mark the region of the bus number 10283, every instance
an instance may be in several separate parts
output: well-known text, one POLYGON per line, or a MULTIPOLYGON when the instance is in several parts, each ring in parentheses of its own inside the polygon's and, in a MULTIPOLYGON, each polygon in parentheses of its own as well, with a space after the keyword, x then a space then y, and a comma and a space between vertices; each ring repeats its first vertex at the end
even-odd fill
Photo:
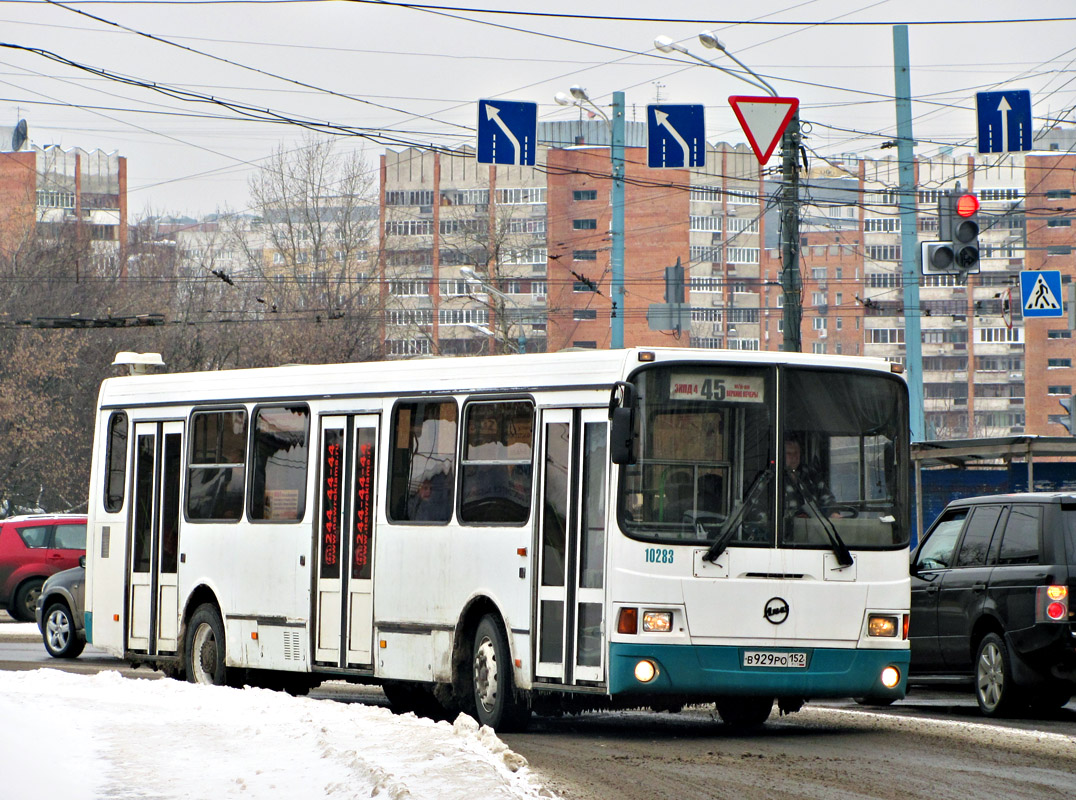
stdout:
POLYGON ((672 564, 674 560, 674 550, 667 548, 646 548, 645 553, 645 559, 646 563, 655 563, 672 564))

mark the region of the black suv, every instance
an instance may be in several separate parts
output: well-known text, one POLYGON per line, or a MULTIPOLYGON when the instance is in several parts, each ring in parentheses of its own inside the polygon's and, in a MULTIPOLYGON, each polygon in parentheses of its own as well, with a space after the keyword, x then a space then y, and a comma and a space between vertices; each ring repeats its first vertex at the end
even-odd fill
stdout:
POLYGON ((1070 599, 1076 588, 1076 493, 1028 493, 967 498, 951 502, 926 533, 911 559, 910 683, 972 679, 979 707, 988 716, 1000 716, 1027 705, 1042 709, 1064 705, 1076 689, 1076 612, 1070 599))

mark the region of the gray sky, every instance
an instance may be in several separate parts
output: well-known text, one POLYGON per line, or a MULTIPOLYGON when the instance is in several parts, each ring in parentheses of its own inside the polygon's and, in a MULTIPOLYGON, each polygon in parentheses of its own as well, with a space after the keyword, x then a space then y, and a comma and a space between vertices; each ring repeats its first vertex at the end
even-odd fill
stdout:
MULTIPOLYGON (((115 151, 128 158, 130 213, 183 213, 194 215, 246 207, 250 172, 278 145, 296 146, 305 130, 297 125, 245 120, 239 112, 207 101, 210 96, 245 107, 258 115, 379 131, 405 144, 473 145, 478 99, 493 98, 538 102, 540 120, 573 118, 580 112, 555 105, 552 95, 580 83, 601 106, 615 90, 625 91, 629 119, 645 120, 645 106, 656 101, 705 104, 708 139, 746 142, 726 98, 734 94, 758 94, 747 84, 682 56, 664 56, 653 49, 654 36, 665 33, 720 65, 736 66, 718 52, 701 47, 696 34, 707 28, 717 31, 728 48, 784 95, 800 98, 802 120, 811 123, 807 144, 819 154, 881 155, 878 145, 895 135, 892 23, 909 23, 917 153, 931 156, 940 146, 975 143, 974 93, 997 89, 1030 89, 1037 124, 1059 119, 1068 126, 1076 119, 1076 21, 915 26, 916 21, 1076 17, 1073 0, 1035 0, 1019 3, 990 0, 753 0, 749 2, 610 2, 434 0, 431 5, 575 15, 581 14, 689 21, 601 20, 463 11, 426 11, 370 2, 299 0, 219 2, 74 2, 62 6, 42 0, 0 0, 0 43, 42 50, 138 84, 156 83, 186 93, 190 101, 103 77, 25 50, 0 48, 0 127, 26 118, 33 143, 115 151), (799 25, 747 24, 746 20, 803 22, 799 25), (832 22, 884 22, 874 26, 840 26, 832 22)), ((364 149, 372 168, 386 145, 338 136, 341 146, 364 149)))

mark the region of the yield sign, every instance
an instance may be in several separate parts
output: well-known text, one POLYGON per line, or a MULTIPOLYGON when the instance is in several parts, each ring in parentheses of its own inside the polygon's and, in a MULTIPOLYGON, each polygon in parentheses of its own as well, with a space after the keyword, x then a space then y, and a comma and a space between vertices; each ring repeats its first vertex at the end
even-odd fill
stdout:
POLYGON ((729 101, 760 163, 765 166, 790 121, 798 108, 798 98, 739 96, 729 96, 729 101))

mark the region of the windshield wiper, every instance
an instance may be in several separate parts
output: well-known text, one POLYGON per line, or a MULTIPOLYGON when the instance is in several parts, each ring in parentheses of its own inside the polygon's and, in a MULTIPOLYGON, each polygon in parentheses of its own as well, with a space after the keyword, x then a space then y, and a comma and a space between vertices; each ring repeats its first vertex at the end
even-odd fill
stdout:
MULTIPOLYGON (((773 473, 769 467, 760 472, 754 479, 742 501, 735 505, 733 511, 720 527, 714 540, 710 547, 702 557, 704 561, 714 562, 723 553, 747 510, 762 487, 773 473)), ((697 523, 697 529, 702 528, 701 523, 697 523)))
POLYGON ((831 520, 822 513, 813 494, 794 472, 786 471, 786 479, 792 482, 804 500, 804 504, 811 513, 819 522, 830 541, 831 547, 837 558, 838 563, 843 567, 853 566, 854 561, 849 549, 837 532, 831 520))

